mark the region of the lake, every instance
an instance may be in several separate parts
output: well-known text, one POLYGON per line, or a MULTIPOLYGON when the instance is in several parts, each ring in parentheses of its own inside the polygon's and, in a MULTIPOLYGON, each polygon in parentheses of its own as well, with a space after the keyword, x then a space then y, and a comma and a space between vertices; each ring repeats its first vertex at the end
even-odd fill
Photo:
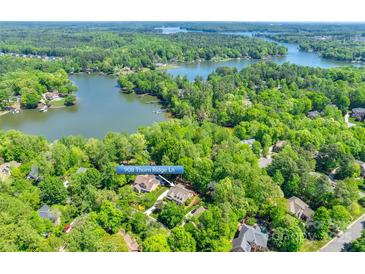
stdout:
MULTIPOLYGON (((328 68, 342 66, 353 65, 349 62, 343 62, 322 58, 318 53, 300 51, 298 45, 273 41, 271 39, 259 37, 262 39, 285 46, 288 50, 287 55, 282 57, 272 57, 267 59, 267 60, 280 64, 287 62, 298 65, 315 67, 328 68)), ((182 75, 186 75, 189 80, 194 80, 197 75, 205 78, 217 68, 222 66, 235 67, 240 70, 249 65, 262 61, 263 60, 251 59, 242 59, 238 60, 234 59, 234 60, 215 62, 206 61, 186 64, 181 64, 177 67, 165 70, 173 76, 182 75)), ((190 32, 186 30, 178 28, 168 28, 168 30, 161 29, 163 34, 170 34, 180 32, 190 32)), ((225 34, 236 35, 253 36, 254 33, 250 32, 238 32, 236 33, 222 33, 225 34)))
POLYGON ((45 137, 50 140, 58 139, 63 136, 72 135, 82 135, 86 137, 95 137, 102 138, 110 131, 131 133, 136 132, 139 127, 148 125, 158 122, 167 120, 167 113, 161 113, 161 107, 156 101, 157 99, 151 96, 141 96, 133 94, 128 94, 120 93, 116 77, 96 74, 93 75, 83 74, 69 76, 78 88, 76 95, 78 98, 78 104, 74 106, 57 109, 49 109, 48 112, 43 113, 36 110, 23 110, 18 114, 7 114, 0 117, 0 128, 5 130, 12 129, 19 130, 28 134, 40 135, 45 137))
MULTIPOLYGON (((133 94, 126 94, 119 92, 116 78, 111 76, 82 74, 70 76, 71 80, 78 86, 77 96, 79 100, 76 106, 58 109, 50 109, 47 113, 42 113, 37 110, 24 110, 17 114, 8 114, 0 117, 0 129, 15 129, 30 134, 46 136, 50 141, 68 135, 82 135, 86 137, 104 137, 107 132, 111 131, 131 133, 136 132, 139 127, 149 125, 153 123, 167 120, 167 115, 162 113, 156 98, 149 96, 140 96, 133 94)), ((190 80, 194 80, 197 75, 205 78, 218 67, 223 66, 235 67, 239 70, 251 64, 259 62, 260 60, 242 59, 217 62, 201 62, 186 64, 182 64, 175 68, 165 70, 174 76, 181 75, 186 75, 190 80)), ((333 61, 322 58, 317 54, 300 51, 296 44, 278 43, 288 48, 288 54, 284 57, 275 57, 268 59, 279 64, 286 62, 300 65, 326 68, 347 65, 351 63, 333 61)), ((162 33, 167 35, 178 32, 188 32, 180 28, 162 28, 162 33)), ((233 34, 251 36, 252 33, 243 32, 233 34)))

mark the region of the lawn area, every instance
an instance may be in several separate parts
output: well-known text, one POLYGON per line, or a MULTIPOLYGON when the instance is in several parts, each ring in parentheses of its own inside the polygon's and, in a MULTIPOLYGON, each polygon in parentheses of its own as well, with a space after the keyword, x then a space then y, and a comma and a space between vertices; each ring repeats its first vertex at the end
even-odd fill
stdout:
POLYGON ((140 196, 137 202, 138 204, 143 206, 145 211, 146 210, 154 205, 157 199, 161 194, 167 190, 167 187, 159 187, 158 189, 149 193, 146 193, 140 194, 140 196))
POLYGON ((319 251, 319 249, 323 247, 327 242, 331 240, 332 239, 326 239, 319 241, 313 241, 306 239, 300 251, 303 252, 315 252, 319 251))
POLYGON ((59 100, 54 100, 50 102, 51 107, 62 107, 66 105, 64 105, 65 99, 66 98, 63 98, 59 100))

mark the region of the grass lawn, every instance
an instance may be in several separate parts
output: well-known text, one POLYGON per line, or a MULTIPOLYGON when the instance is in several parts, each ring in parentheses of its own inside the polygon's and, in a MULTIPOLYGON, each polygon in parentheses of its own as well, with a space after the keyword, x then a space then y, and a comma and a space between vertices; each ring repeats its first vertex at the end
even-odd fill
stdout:
POLYGON ((140 196, 137 203, 140 205, 141 205, 145 208, 143 209, 146 210, 151 207, 152 207, 155 202, 160 195, 167 190, 167 187, 159 187, 158 189, 149 193, 146 193, 140 194, 140 196))
POLYGON ((313 241, 306 239, 300 251, 303 252, 315 252, 317 251, 327 243, 331 239, 326 239, 319 241, 313 241))
POLYGON ((59 100, 54 100, 50 102, 51 106, 54 107, 62 107, 64 106, 65 98, 63 98, 59 100))

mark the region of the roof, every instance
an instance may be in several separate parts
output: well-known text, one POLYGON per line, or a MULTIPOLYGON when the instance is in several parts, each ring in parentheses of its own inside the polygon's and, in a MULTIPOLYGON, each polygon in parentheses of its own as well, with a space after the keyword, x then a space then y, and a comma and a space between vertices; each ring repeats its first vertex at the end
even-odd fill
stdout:
POLYGON ((357 114, 355 113, 359 114, 362 113, 360 114, 365 114, 365 108, 353 108, 352 111, 353 114, 357 114))
POLYGON ((53 212, 49 206, 45 204, 38 210, 38 215, 42 218, 50 220, 53 222, 54 222, 58 219, 59 215, 57 213, 53 212))
POLYGON ((264 233, 263 234, 258 226, 255 228, 246 224, 243 224, 239 233, 238 237, 233 240, 233 249, 241 248, 242 250, 246 252, 250 252, 253 246, 254 245, 262 248, 266 248, 267 246, 268 239, 268 235, 264 233))
POLYGON ((244 144, 246 144, 252 146, 252 144, 256 141, 253 137, 252 139, 248 139, 240 141, 244 144))
POLYGON ((286 145, 286 141, 282 140, 278 141, 275 145, 275 147, 280 148, 284 147, 286 145))
POLYGON ((311 209, 310 209, 308 204, 307 204, 299 198, 294 196, 288 199, 288 207, 290 212, 300 217, 303 215, 306 217, 310 217, 313 215, 314 211, 311 209))
POLYGON ((192 211, 191 214, 194 216, 198 215, 204 212, 205 211, 207 210, 202 206, 200 206, 200 207, 192 211))
POLYGON ((308 117, 313 118, 314 118, 320 115, 320 113, 319 112, 315 110, 316 111, 310 111, 307 113, 308 117))
POLYGON ((87 171, 87 168, 81 167, 76 171, 76 174, 83 173, 87 171))
POLYGON ((138 175, 135 180, 134 185, 136 188, 145 190, 146 191, 151 191, 157 186, 160 184, 159 179, 158 181, 155 175, 138 175))
POLYGON ((28 175, 27 178, 32 179, 38 179, 39 177, 39 173, 38 168, 37 166, 33 166, 32 165, 31 170, 28 175))
POLYGON ((170 188, 169 192, 167 193, 167 197, 180 203, 185 203, 186 200, 190 198, 193 194, 193 192, 187 189, 182 185, 181 184, 177 184, 176 186, 170 188))

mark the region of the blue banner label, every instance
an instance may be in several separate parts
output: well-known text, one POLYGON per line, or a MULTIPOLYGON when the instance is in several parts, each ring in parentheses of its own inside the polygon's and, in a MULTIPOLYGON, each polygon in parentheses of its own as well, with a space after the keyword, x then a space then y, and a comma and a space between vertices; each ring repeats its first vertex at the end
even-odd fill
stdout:
POLYGON ((184 172, 184 167, 182 166, 129 166, 121 165, 123 166, 118 166, 116 169, 117 174, 132 174, 136 175, 153 174, 183 174, 184 172))

